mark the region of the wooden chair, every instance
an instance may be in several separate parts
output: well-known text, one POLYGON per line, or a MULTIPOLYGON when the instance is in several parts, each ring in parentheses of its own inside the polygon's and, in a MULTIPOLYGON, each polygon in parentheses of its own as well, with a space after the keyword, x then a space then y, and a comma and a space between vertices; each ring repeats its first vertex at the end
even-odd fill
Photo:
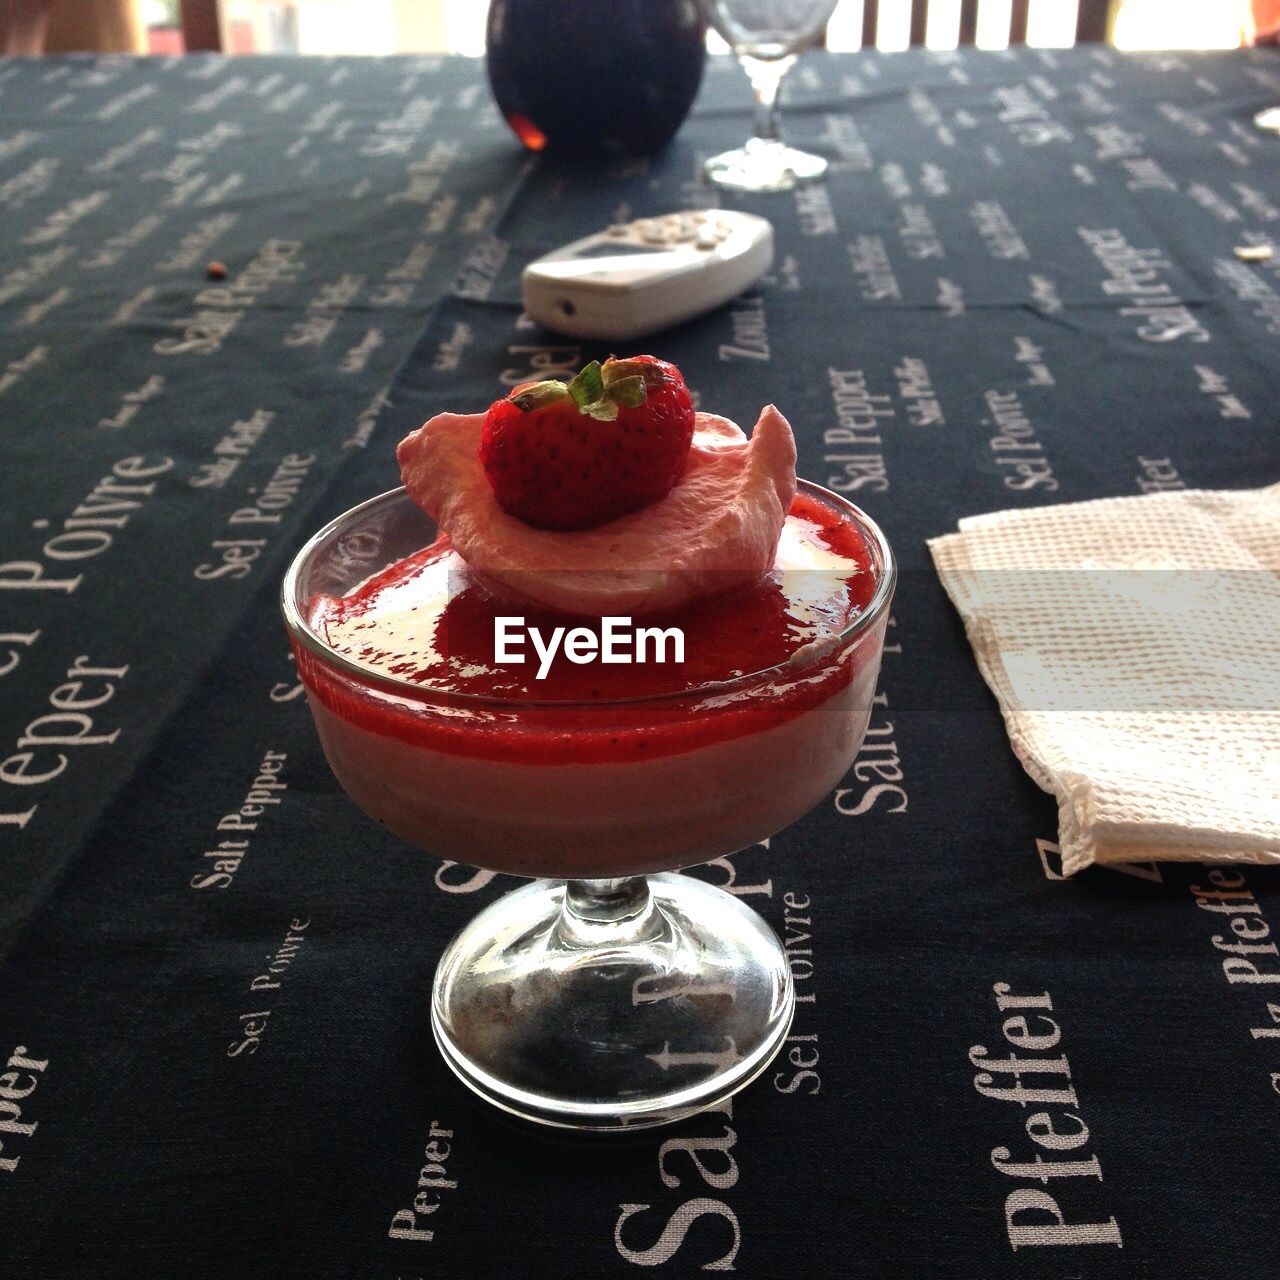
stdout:
MULTIPOLYGON (((1108 39, 1115 0, 1079 0, 1076 34, 1076 43, 1091 43, 1102 42, 1108 39)), ((976 39, 979 0, 961 0, 959 24, 959 44, 972 46, 976 39)), ((1030 0, 1012 0, 1009 45, 1026 44, 1030 0)), ((929 4, 929 0, 912 0, 910 19, 910 45, 923 46, 925 42, 929 4)), ((879 0, 863 0, 862 43, 864 48, 875 47, 879 21, 879 0)))
MULTIPOLYGON (((73 3, 61 1, 43 6, 47 14, 47 29, 43 43, 43 51, 53 53, 72 51, 140 54, 146 51, 146 27, 138 0, 79 0, 73 3)), ((27 4, 29 10, 39 6, 27 4)))
MULTIPOLYGON (((186 51, 220 51, 223 47, 218 0, 181 0, 181 21, 186 51)), ((1076 34, 1077 43, 1107 41, 1115 0, 1079 0, 1076 34)), ((959 27, 959 44, 963 46, 975 44, 980 0, 961 0, 959 27)), ((1010 45, 1026 44, 1030 0, 1012 0, 1009 40, 1010 45)), ((917 47, 925 45, 929 0, 911 0, 910 44, 917 47)), ((879 15, 879 0, 863 0, 862 41, 863 48, 875 46, 879 15)))
POLYGON ((180 0, 180 18, 186 52, 211 51, 222 51, 223 45, 218 0, 180 0))

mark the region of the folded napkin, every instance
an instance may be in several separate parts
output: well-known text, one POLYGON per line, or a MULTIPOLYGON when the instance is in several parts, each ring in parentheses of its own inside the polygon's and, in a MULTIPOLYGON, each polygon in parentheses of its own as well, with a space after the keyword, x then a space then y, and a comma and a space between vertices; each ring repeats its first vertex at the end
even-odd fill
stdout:
POLYGON ((958 532, 928 542, 943 584, 960 613, 983 675, 999 702, 1014 749, 1032 779, 1058 799, 1063 870, 1069 875, 1092 863, 1162 860, 1280 863, 1280 488, 1245 491, 1178 491, 992 514, 961 520, 958 532))

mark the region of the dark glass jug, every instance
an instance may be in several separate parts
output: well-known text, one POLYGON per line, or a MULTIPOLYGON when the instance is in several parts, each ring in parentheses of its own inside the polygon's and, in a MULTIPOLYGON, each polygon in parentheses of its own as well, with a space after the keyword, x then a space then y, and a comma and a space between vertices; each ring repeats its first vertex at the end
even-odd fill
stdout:
POLYGON ((492 0, 487 27, 487 67, 493 94, 503 115, 522 142, 532 150, 547 149, 603 158, 656 152, 670 140, 686 116, 697 93, 705 62, 705 29, 695 0, 492 0))

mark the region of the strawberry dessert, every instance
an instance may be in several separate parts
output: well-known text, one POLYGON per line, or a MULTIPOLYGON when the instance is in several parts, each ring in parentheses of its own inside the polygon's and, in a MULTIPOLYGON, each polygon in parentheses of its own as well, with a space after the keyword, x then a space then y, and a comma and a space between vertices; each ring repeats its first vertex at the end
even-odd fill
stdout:
POLYGON ((679 370, 648 355, 589 364, 572 380, 526 383, 479 415, 438 414, 401 442, 397 454, 405 487, 369 501, 316 535, 285 581, 285 613, 326 756, 349 795, 397 834, 441 857, 531 877, 622 877, 691 865, 769 837, 823 799, 849 767, 866 731, 895 575, 892 557, 878 529, 855 506, 795 477, 795 442, 785 417, 769 405, 749 436, 725 418, 696 411, 679 370))

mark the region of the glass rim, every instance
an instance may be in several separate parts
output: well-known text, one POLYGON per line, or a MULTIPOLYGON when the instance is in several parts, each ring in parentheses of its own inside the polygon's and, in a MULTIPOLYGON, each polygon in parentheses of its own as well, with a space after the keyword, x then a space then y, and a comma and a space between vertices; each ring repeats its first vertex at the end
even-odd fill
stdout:
POLYGON ((692 688, 622 698, 560 699, 484 695, 429 687, 395 676, 375 672, 335 652, 314 630, 297 603, 299 578, 313 554, 345 528, 380 506, 411 499, 403 485, 386 491, 347 509, 314 533, 295 554, 282 580, 279 605, 289 636, 320 662, 356 682, 425 705, 462 706, 501 711, 519 710, 562 711, 618 708, 697 701, 731 693, 780 675, 805 671, 836 648, 841 648, 875 623, 891 603, 898 574, 897 558, 879 525, 855 504, 814 482, 798 478, 797 489, 831 505, 852 520, 879 559, 875 592, 863 611, 819 646, 809 660, 797 663, 791 659, 723 680, 705 682, 692 688))

